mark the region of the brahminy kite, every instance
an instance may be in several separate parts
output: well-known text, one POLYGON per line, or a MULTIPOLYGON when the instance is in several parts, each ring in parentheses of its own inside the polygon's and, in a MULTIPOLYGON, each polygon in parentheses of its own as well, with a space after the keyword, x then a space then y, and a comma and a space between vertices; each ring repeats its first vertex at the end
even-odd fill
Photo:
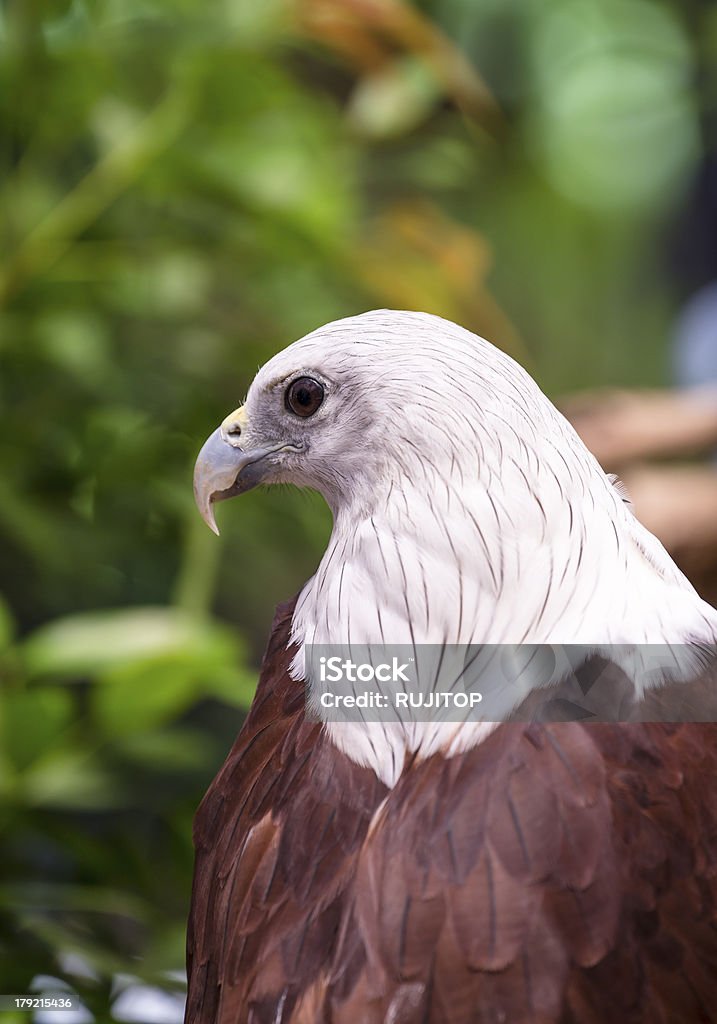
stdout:
MULTIPOLYGON (((642 528, 616 481, 606 475, 565 419, 517 362, 479 337, 438 317, 414 312, 376 311, 326 325, 281 351, 258 372, 242 405, 207 439, 195 468, 195 495, 202 517, 215 529, 214 504, 262 483, 291 483, 320 491, 334 515, 332 536, 315 574, 292 601, 278 608, 252 706, 234 747, 203 801, 195 822, 196 865, 188 940, 187 1024, 686 1024, 717 1021, 717 737, 707 660, 717 637, 717 612, 700 598, 655 537, 642 528), (615 722, 590 713, 560 721, 533 714, 413 721, 354 712, 350 721, 321 720, 308 706, 310 651, 376 644, 437 650, 546 645, 584 651, 585 666, 606 665, 631 707, 615 722), (671 722, 655 695, 689 693, 691 713, 671 722), (645 671, 647 652, 677 652, 665 671, 645 671)), ((582 686, 578 665, 571 694, 582 686)))

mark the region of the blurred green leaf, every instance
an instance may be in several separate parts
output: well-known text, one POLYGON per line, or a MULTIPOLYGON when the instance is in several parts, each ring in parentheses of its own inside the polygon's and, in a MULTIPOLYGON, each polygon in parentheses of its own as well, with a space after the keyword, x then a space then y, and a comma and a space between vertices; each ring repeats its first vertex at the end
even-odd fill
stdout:
POLYGON ((26 911, 38 910, 44 913, 55 911, 90 911, 98 913, 132 917, 138 920, 145 920, 149 915, 149 908, 134 894, 105 887, 46 883, 30 883, 11 886, 0 886, 0 909, 22 909, 26 911))
POLYGON ((208 622, 193 618, 175 609, 158 607, 121 610, 72 616, 52 623, 37 630, 24 644, 24 657, 28 672, 32 675, 50 674, 79 677, 98 674, 112 668, 130 673, 151 671, 156 658, 161 671, 161 659, 170 658, 167 674, 186 657, 201 666, 205 659, 209 663, 230 661, 238 655, 238 645, 228 631, 208 622))
POLYGON ((63 741, 62 731, 68 727, 72 720, 74 708, 69 694, 56 688, 4 692, 0 705, 0 747, 18 769, 22 770, 63 741))
POLYGON ((119 667, 105 674, 101 685, 95 688, 93 695, 93 709, 102 730, 112 736, 145 731, 168 722, 186 710, 201 694, 201 663, 169 657, 119 667))
POLYGON ((22 775, 21 788, 22 796, 30 807, 48 807, 85 810, 113 808, 126 804, 127 798, 119 783, 92 753, 80 748, 49 752, 43 757, 33 762, 29 769, 22 775))
POLYGON ((369 137, 386 138, 409 131, 426 118, 439 101, 441 93, 437 79, 425 62, 410 57, 395 60, 375 73, 362 79, 357 86, 352 96, 348 112, 351 124, 360 132, 369 137))
POLYGON ((197 730, 176 727, 172 729, 133 732, 118 737, 115 748, 121 755, 146 768, 166 773, 202 768, 212 763, 213 747, 207 737, 197 730))
POLYGON ((699 152, 697 115, 690 83, 691 54, 679 20, 667 7, 644 0, 593 2, 589 0, 571 0, 540 19, 534 38, 534 54, 540 100, 532 127, 533 146, 542 156, 546 170, 555 186, 576 202, 602 210, 650 208, 678 188, 699 152))

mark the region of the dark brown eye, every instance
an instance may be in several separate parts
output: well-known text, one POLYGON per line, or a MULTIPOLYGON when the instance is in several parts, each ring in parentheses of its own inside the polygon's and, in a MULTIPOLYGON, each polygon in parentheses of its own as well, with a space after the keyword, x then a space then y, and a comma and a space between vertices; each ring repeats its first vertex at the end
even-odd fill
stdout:
POLYGON ((309 377, 302 377, 293 381, 286 390, 285 399, 286 408, 301 418, 307 418, 313 415, 322 404, 324 396, 324 390, 322 385, 314 379, 309 377))

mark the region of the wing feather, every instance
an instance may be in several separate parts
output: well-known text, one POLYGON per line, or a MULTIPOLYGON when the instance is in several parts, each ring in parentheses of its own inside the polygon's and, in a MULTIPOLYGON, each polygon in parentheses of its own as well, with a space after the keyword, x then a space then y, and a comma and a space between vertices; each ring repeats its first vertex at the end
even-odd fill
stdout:
POLYGON ((197 813, 195 832, 197 855, 188 945, 189 987, 186 1024, 568 1024, 596 1024, 615 1019, 626 1024, 695 1024, 717 1020, 717 789, 717 726, 710 724, 505 723, 477 747, 447 760, 438 754, 408 766, 392 790, 344 756, 304 714, 303 688, 289 677, 291 604, 278 611, 254 704, 238 740, 197 813))

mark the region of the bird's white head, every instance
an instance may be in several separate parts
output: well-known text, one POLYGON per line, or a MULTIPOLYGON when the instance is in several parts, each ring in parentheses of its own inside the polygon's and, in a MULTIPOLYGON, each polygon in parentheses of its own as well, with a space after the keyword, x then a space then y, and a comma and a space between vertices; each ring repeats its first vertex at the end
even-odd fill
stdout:
POLYGON ((676 643, 695 633, 694 624, 706 608, 655 538, 641 526, 567 421, 514 360, 481 338, 439 317, 414 312, 376 311, 323 326, 276 355, 256 375, 243 406, 226 418, 206 443, 196 466, 195 487, 198 506, 212 526, 214 503, 261 483, 288 482, 313 488, 324 495, 334 514, 334 532, 318 572, 305 588, 294 615, 295 637, 301 642, 402 642, 676 643))
POLYGON ((526 372, 510 358, 484 340, 439 317, 414 312, 376 311, 325 325, 277 354, 257 373, 244 404, 224 420, 198 467, 197 496, 201 511, 213 523, 213 503, 258 483, 288 482, 320 491, 336 515, 344 510, 371 512, 381 506, 392 485, 402 491, 463 472, 469 477, 498 469, 488 452, 524 442, 535 448, 535 440, 558 415, 526 372), (215 452, 221 453, 222 472, 217 476, 215 452), (238 470, 235 461, 250 458, 238 470))

